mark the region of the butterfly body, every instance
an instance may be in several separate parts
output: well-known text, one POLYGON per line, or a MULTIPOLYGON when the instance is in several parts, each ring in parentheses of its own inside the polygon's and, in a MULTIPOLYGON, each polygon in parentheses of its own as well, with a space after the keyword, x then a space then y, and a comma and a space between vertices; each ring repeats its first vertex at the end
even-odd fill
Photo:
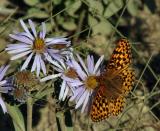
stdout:
POLYGON ((100 121, 109 117, 110 116, 117 116, 123 110, 125 103, 125 98, 131 90, 135 79, 134 72, 129 66, 131 63, 131 48, 129 42, 125 39, 120 39, 117 43, 116 48, 115 48, 108 64, 103 74, 97 78, 97 79, 99 83, 99 87, 96 94, 91 107, 91 120, 95 122, 100 121))

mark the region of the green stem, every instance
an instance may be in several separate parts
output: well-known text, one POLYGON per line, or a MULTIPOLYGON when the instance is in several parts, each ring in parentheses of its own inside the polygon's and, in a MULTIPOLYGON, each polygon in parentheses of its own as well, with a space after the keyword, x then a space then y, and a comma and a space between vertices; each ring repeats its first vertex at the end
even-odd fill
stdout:
POLYGON ((27 131, 32 131, 32 107, 33 109, 32 97, 29 97, 27 100, 27 131))
POLYGON ((78 38, 80 34, 79 32, 81 31, 83 25, 83 21, 85 16, 85 11, 82 11, 82 13, 80 15, 79 23, 78 24, 76 32, 77 35, 73 38, 73 43, 77 42, 78 38))

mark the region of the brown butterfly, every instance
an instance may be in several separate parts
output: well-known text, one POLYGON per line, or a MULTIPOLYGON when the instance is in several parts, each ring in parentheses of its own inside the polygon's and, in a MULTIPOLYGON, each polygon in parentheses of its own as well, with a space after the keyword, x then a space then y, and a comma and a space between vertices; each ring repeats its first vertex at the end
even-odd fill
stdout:
POLYGON ((126 97, 131 90, 134 83, 135 79, 134 71, 129 67, 131 63, 131 47, 128 40, 124 39, 119 39, 116 44, 116 48, 115 48, 108 64, 104 72, 101 76, 98 77, 99 87, 95 96, 91 107, 91 111, 90 113, 92 121, 97 122, 107 118, 110 116, 116 116, 120 113, 121 113, 124 107, 126 97))

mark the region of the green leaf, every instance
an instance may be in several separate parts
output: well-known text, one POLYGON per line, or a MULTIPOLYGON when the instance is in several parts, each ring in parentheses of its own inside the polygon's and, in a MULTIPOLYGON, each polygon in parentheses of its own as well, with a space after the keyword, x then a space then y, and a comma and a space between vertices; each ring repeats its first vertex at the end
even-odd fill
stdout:
POLYGON ((24 0, 24 2, 28 5, 32 6, 36 5, 39 1, 40 0, 24 0))
POLYGON ((74 2, 68 1, 66 1, 65 6, 68 7, 69 6, 71 7, 67 9, 66 12, 71 16, 75 16, 75 12, 79 9, 82 3, 81 1, 77 1, 73 3, 74 2), (72 6, 70 6, 70 5, 71 5, 72 6))
POLYGON ((106 9, 105 8, 104 16, 108 18, 117 13, 123 6, 123 1, 121 0, 112 0, 108 5, 106 9))
POLYGON ((60 4, 62 0, 52 0, 55 5, 56 5, 60 4))
POLYGON ((130 0, 128 3, 127 8, 128 12, 133 16, 136 16, 138 12, 138 2, 136 1, 130 0))
POLYGON ((112 29, 110 23, 106 21, 102 21, 96 25, 92 27, 93 35, 96 34, 101 34, 106 35, 110 33, 111 33, 112 29))
POLYGON ((23 116, 21 112, 17 106, 12 106, 8 104, 6 104, 8 112, 11 117, 12 118, 15 129, 15 131, 25 131, 25 127, 24 120, 23 116))
POLYGON ((107 0, 103 0, 103 2, 105 5, 109 3, 109 1, 107 0))
POLYGON ((61 26, 65 29, 71 31, 71 30, 75 30, 77 26, 73 21, 67 21, 69 22, 64 22, 61 26))
POLYGON ((73 131, 73 127, 66 127, 67 131, 73 131))
POLYGON ((88 17, 88 23, 91 27, 97 24, 98 22, 98 20, 96 18, 89 14, 88 17))
POLYGON ((49 13, 48 15, 45 11, 43 11, 37 8, 33 8, 29 9, 29 11, 27 13, 27 17, 41 18, 48 18, 49 17, 49 13))
POLYGON ((87 0, 88 4, 90 8, 88 9, 92 12, 96 12, 94 13, 102 14, 104 10, 104 8, 102 2, 94 0, 87 0))

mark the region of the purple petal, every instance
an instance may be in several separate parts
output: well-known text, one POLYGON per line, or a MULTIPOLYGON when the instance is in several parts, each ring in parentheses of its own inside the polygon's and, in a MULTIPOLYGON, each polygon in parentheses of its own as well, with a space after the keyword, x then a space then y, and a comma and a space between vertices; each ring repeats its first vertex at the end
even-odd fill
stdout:
POLYGON ((20 48, 26 48, 30 47, 31 49, 31 46, 27 44, 23 43, 18 43, 20 44, 10 44, 6 46, 8 47, 4 50, 7 50, 5 51, 12 50, 20 48))
POLYGON ((7 66, 2 66, 0 69, 0 82, 2 80, 5 74, 9 67, 9 65, 5 65, 7 66))
POLYGON ((20 20, 20 22, 23 28, 28 35, 30 39, 31 38, 33 41, 34 39, 32 35, 28 29, 26 25, 23 20, 20 20))
POLYGON ((79 61, 86 73, 88 74, 88 71, 85 64, 82 59, 78 54, 76 54, 78 59, 79 59, 79 61))
POLYGON ((9 51, 7 52, 10 54, 16 54, 30 50, 30 48, 26 47, 28 48, 20 48, 9 51))
POLYGON ((100 66, 104 58, 104 55, 102 55, 97 62, 94 69, 93 73, 96 74, 97 70, 99 70, 99 66, 100 66))
POLYGON ((63 81, 61 87, 60 93, 59 95, 59 99, 60 101, 63 97, 66 86, 66 81, 63 81))
POLYGON ((36 63, 37 71, 36 72, 38 78, 39 76, 41 67, 40 62, 40 54, 37 54, 37 58, 36 63))
POLYGON ((63 101, 64 101, 69 91, 69 88, 66 84, 66 86, 62 100, 63 101))
POLYGON ((79 76, 82 80, 85 80, 87 76, 82 70, 80 66, 76 61, 72 61, 74 69, 75 69, 79 76))
POLYGON ((83 113, 89 100, 89 97, 90 93, 88 91, 84 102, 82 108, 81 113, 83 113))
POLYGON ((87 57, 87 63, 89 74, 92 74, 94 69, 94 64, 91 57, 93 56, 89 57, 91 56, 89 54, 87 57))
POLYGON ((3 100, 0 95, 0 104, 4 113, 8 112, 7 111, 7 109, 3 100))
POLYGON ((46 75, 46 68, 44 62, 40 56, 40 62, 43 73, 46 75))
POLYGON ((31 72, 35 71, 37 63, 37 59, 38 55, 36 53, 35 56, 33 64, 31 70, 31 72))
POLYGON ((81 97, 79 99, 75 107, 75 109, 79 108, 83 103, 85 99, 88 92, 86 89, 85 91, 81 97))
POLYGON ((85 90, 85 89, 81 87, 79 88, 78 88, 74 90, 71 91, 73 91, 73 95, 70 99, 70 101, 71 101, 75 100, 78 95, 83 93, 85 90))
POLYGON ((29 19, 28 21, 32 31, 35 37, 36 38, 37 38, 37 34, 34 23, 29 19))
POLYGON ((60 73, 58 74, 56 74, 50 75, 41 79, 40 82, 44 82, 50 80, 61 76, 63 74, 60 73))
POLYGON ((44 22, 42 22, 42 37, 44 40, 46 33, 46 27, 44 22))
POLYGON ((46 45, 59 44, 69 44, 71 43, 67 41, 66 42, 67 38, 54 38, 50 39, 49 40, 47 39, 45 40, 46 44, 46 45))
MULTIPOLYGON (((7 81, 5 80, 1 81, 0 82, 0 86, 3 86, 7 81)), ((1 88, 2 87, 0 87, 0 88, 1 88)))
POLYGON ((11 60, 14 60, 22 57, 27 55, 27 54, 31 53, 31 50, 24 52, 11 57, 11 60))
POLYGON ((19 41, 27 44, 31 44, 32 46, 33 42, 34 41, 32 41, 28 38, 24 36, 21 36, 10 34, 9 35, 11 38, 19 41))
POLYGON ((81 81, 78 79, 74 79, 67 77, 64 75, 63 74, 62 79, 63 79, 67 81, 67 82, 71 82, 75 83, 81 81))
POLYGON ((34 53, 31 53, 25 61, 21 68, 21 71, 27 68, 28 65, 34 53))

